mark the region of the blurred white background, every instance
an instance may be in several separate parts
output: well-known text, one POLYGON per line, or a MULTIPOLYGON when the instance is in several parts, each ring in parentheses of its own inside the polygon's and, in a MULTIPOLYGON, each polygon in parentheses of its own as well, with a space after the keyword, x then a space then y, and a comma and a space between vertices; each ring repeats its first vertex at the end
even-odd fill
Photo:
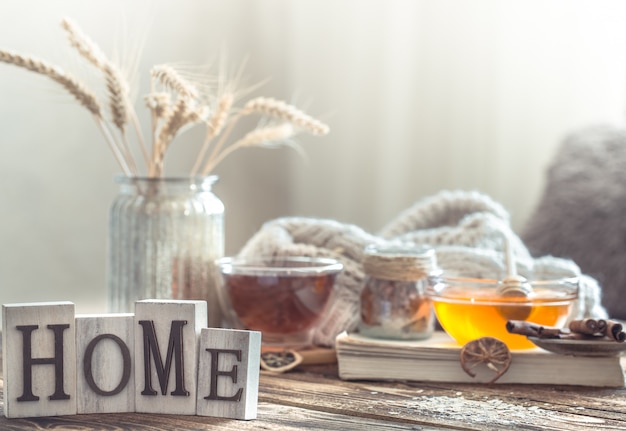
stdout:
MULTIPOLYGON (((226 205, 227 254, 235 253, 265 220, 288 215, 322 217, 353 223, 373 233, 415 201, 443 189, 481 190, 510 210, 514 227, 519 230, 528 219, 543 190, 545 169, 564 135, 597 123, 623 124, 626 70, 626 3, 619 1, 544 0, 540 1, 358 0, 187 0, 169 1, 89 0, 1 0, 0 5, 0 47, 37 56, 63 66, 87 80, 92 79, 68 47, 58 23, 63 16, 70 16, 108 53, 119 52, 127 58, 138 41, 145 40, 138 62, 138 95, 147 93, 150 66, 161 63, 207 64, 217 59, 221 49, 228 53, 229 64, 236 66, 247 56, 247 84, 270 80, 252 96, 270 96, 296 103, 329 124, 332 132, 324 138, 301 137, 309 157, 305 162, 293 151, 253 149, 237 152, 216 170, 221 179, 215 191, 226 205)), ((79 312, 105 311, 107 210, 118 190, 112 179, 119 170, 92 118, 53 82, 13 66, 0 64, 0 302, 73 300, 79 312)), ((199 129, 181 136, 168 156, 170 174, 184 174, 191 166, 202 137, 199 129)), ((136 103, 146 131, 150 125, 142 101, 136 103)))

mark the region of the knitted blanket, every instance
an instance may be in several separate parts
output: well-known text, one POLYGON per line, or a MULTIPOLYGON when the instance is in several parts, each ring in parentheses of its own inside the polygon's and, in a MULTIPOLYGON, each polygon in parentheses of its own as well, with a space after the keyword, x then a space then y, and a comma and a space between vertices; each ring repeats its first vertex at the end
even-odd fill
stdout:
POLYGON ((354 329, 359 321, 359 297, 365 278, 362 264, 364 247, 370 244, 382 245, 396 243, 428 244, 436 250, 439 267, 446 272, 481 278, 501 279, 505 276, 504 235, 510 236, 519 274, 529 279, 550 279, 574 276, 581 276, 581 288, 579 298, 570 318, 591 317, 608 317, 600 302, 600 288, 593 278, 583 275, 573 261, 549 256, 533 259, 523 243, 510 227, 508 212, 499 204, 486 195, 477 192, 455 191, 443 191, 418 202, 400 214, 377 234, 371 234, 356 226, 331 220, 298 217, 280 218, 267 222, 245 245, 240 252, 240 256, 268 255, 330 257, 340 260, 345 267, 336 280, 337 292, 314 335, 314 343, 320 345, 333 345, 336 335, 342 331, 354 329))

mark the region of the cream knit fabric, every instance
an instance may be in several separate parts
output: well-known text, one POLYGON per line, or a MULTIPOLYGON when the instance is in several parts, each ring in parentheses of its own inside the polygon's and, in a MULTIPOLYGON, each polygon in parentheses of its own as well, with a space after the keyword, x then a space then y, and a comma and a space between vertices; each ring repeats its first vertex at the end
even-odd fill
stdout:
POLYGON ((370 244, 412 243, 429 245, 436 249, 438 265, 446 272, 481 278, 502 279, 505 275, 503 240, 505 234, 510 235, 519 273, 529 279, 550 279, 568 276, 581 276, 580 298, 570 317, 575 318, 586 316, 607 317, 606 312, 600 304, 600 288, 594 279, 580 274, 580 270, 574 262, 549 256, 533 260, 520 238, 511 231, 508 212, 499 204, 486 195, 477 192, 455 191, 443 191, 433 196, 423 199, 400 214, 376 235, 368 233, 356 226, 331 220, 294 217, 276 219, 265 224, 247 243, 240 252, 239 256, 268 255, 330 257, 339 259, 344 265, 344 271, 336 278, 337 293, 314 336, 314 342, 319 345, 332 345, 337 333, 355 328, 359 319, 359 296, 365 277, 362 265, 364 247, 370 244))

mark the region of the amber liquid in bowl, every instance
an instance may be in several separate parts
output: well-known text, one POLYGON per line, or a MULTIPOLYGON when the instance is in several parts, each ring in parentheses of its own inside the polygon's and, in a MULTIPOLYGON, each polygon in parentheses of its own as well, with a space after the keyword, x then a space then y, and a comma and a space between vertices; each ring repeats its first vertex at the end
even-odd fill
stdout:
POLYGON ((572 307, 572 300, 568 298, 553 298, 547 299, 535 298, 531 302, 510 300, 503 304, 502 298, 481 297, 477 302, 459 292, 459 295, 433 298, 433 302, 436 314, 443 329, 461 345, 481 337, 488 336, 497 338, 505 343, 511 349, 529 349, 537 347, 524 336, 508 333, 506 326, 507 320, 524 320, 546 326, 563 326, 572 307))
POLYGON ((274 339, 281 339, 280 335, 306 332, 312 328, 318 321, 327 304, 332 292, 336 273, 303 275, 291 275, 287 274, 271 275, 223 274, 227 296, 236 315, 242 326, 248 329, 258 330, 263 333, 264 342, 270 342, 274 339))

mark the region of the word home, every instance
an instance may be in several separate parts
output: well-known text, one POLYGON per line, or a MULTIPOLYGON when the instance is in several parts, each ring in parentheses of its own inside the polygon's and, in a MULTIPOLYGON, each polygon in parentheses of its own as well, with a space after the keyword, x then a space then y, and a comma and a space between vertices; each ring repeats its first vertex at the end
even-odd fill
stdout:
POLYGON ((261 332, 207 328, 207 305, 205 301, 163 300, 143 300, 135 303, 135 314, 76 315, 74 303, 68 302, 5 304, 2 309, 3 337, 4 414, 8 418, 124 412, 195 415, 242 419, 256 419, 258 392, 261 332))

